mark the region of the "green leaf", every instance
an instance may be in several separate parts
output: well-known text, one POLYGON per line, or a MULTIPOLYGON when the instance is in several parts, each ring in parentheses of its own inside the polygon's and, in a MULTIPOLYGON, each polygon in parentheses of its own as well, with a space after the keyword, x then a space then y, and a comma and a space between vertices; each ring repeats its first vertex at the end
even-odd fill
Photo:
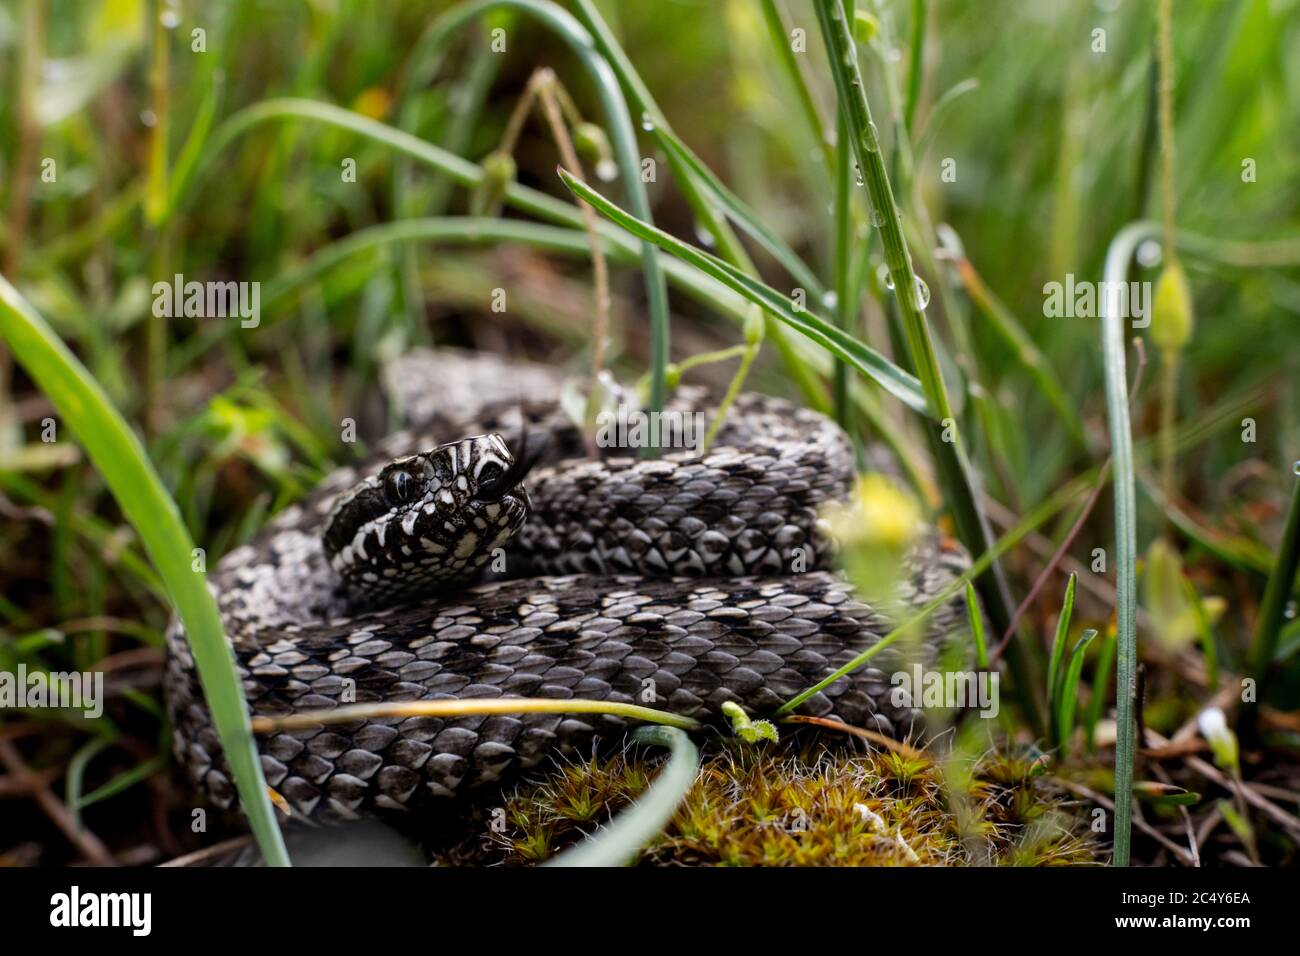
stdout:
POLYGON ((1047 696, 1049 707, 1059 696, 1061 673, 1061 664, 1070 626, 1076 591, 1077 577, 1073 572, 1068 580, 1063 605, 1059 615, 1055 637, 1052 648, 1047 678, 1047 696))
POLYGON ((718 178, 672 131, 656 126, 655 135, 671 158, 690 171, 704 191, 721 207, 731 221, 761 246, 786 269, 793 278, 807 289, 810 296, 820 301, 825 293, 825 287, 806 264, 735 195, 718 178))
POLYGON ((191 570, 193 543, 172 500, 138 439, 82 364, 10 283, 0 276, 0 331, 18 361, 51 401, 63 422, 72 430, 103 477, 126 518, 136 530, 165 585, 170 600, 184 625, 211 714, 245 811, 264 857, 270 865, 289 865, 282 838, 273 816, 249 723, 248 710, 214 598, 208 589, 204 575, 191 570))
POLYGON ((808 311, 796 312, 788 298, 725 262, 637 219, 561 168, 558 174, 571 190, 603 215, 635 236, 651 242, 758 305, 876 382, 916 411, 929 415, 928 406, 917 380, 870 347, 808 311))
POLYGON ((984 626, 983 616, 980 610, 976 593, 972 584, 967 580, 965 593, 967 612, 975 644, 977 664, 981 670, 987 670, 989 666, 989 661, 986 632, 984 626))
POLYGON ((1062 748, 1062 756, 1069 744, 1070 736, 1073 730, 1077 698, 1077 688, 1080 680, 1086 648, 1096 636, 1098 632, 1093 629, 1088 629, 1081 635, 1072 652, 1066 675, 1062 682, 1056 708, 1058 732, 1058 745, 1062 748))

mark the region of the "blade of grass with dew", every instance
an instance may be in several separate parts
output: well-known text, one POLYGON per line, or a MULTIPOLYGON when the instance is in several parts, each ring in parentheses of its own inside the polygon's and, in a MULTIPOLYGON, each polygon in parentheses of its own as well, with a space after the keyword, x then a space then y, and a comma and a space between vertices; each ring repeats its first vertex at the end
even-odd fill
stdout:
MULTIPOLYGON (((832 215, 832 234, 833 278, 835 293, 834 317, 837 327, 850 334, 857 312, 859 288, 855 286, 854 255, 853 188, 860 173, 853 173, 854 157, 845 111, 836 110, 836 140, 834 148, 832 215)), ((838 358, 833 366, 832 403, 835 421, 852 434, 848 418, 848 366, 838 358)), ((845 14, 851 18, 854 14, 854 0, 845 0, 845 14)))
POLYGON ((763 248, 798 282, 806 287, 810 298, 819 301, 825 296, 826 288, 809 267, 789 246, 756 217, 743 201, 726 187, 711 170, 698 159, 674 132, 659 129, 659 140, 670 157, 697 178, 699 184, 725 213, 732 222, 763 248))
POLYGON ((625 865, 667 825, 693 785, 699 770, 699 751, 688 735, 679 729, 668 727, 638 728, 631 737, 635 742, 669 748, 672 756, 642 797, 620 815, 607 827, 549 861, 547 865, 561 867, 604 867, 625 865))
POLYGON ((928 407, 917 380, 899 368, 878 352, 807 310, 796 312, 786 297, 729 264, 635 218, 565 171, 560 169, 561 180, 580 198, 590 204, 605 216, 634 235, 647 239, 725 285, 766 310, 856 368, 865 376, 875 381, 914 410, 926 415, 928 407))
POLYGON ((178 512, 139 441, 80 362, 10 283, 0 276, 0 330, 13 353, 77 437, 109 487, 125 516, 136 530, 185 628, 212 717, 249 823, 265 859, 272 865, 288 865, 288 857, 266 793, 261 766, 250 730, 247 706, 213 596, 208 590, 205 575, 190 570, 194 545, 178 512))
POLYGON ((1063 677, 1055 708, 1056 722, 1058 730, 1057 744, 1064 757, 1072 733, 1077 702, 1077 690, 1081 675, 1086 649, 1098 632, 1093 628, 1084 631, 1072 651, 1067 671, 1063 677))
MULTIPOLYGON (((859 67, 851 29, 841 0, 814 0, 840 109, 845 114, 858 164, 868 192, 911 357, 932 418, 927 423, 927 434, 959 538, 972 554, 988 554, 994 537, 979 502, 972 470, 953 413, 920 296, 920 291, 902 228, 901 215, 894 198, 859 67)), ((1023 641, 1013 641, 1009 658, 1020 698, 1033 727, 1044 727, 1034 676, 1034 658, 1023 641)), ((999 564, 995 560, 978 582, 995 631, 1002 633, 1011 622, 1012 602, 999 564)))

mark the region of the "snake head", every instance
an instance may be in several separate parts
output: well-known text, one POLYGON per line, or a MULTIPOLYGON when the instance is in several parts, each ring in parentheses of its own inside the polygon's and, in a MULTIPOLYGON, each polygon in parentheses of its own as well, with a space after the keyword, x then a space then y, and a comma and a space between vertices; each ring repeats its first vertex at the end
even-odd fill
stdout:
POLYGON ((341 495, 331 511, 323 536, 324 549, 332 567, 353 594, 368 599, 400 599, 472 581, 487 560, 517 532, 527 518, 530 502, 521 482, 527 467, 518 464, 501 437, 495 434, 468 438, 396 460, 341 495))

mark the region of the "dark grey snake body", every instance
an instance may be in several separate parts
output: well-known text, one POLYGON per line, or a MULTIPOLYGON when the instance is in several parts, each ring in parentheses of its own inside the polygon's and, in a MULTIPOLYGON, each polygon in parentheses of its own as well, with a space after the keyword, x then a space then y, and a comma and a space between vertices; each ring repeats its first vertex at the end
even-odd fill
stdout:
MULTIPOLYGON (((846 495, 853 477, 852 450, 829 420, 776 399, 742 395, 708 456, 676 452, 653 462, 629 457, 584 458, 582 440, 546 398, 509 408, 480 400, 469 409, 473 421, 410 407, 456 387, 457 374, 482 382, 484 364, 428 360, 405 374, 406 405, 420 426, 388 437, 366 465, 334 472, 307 500, 281 514, 251 543, 228 554, 210 576, 253 714, 275 717, 356 702, 495 697, 592 698, 651 706, 715 722, 727 700, 760 717, 849 661, 949 584, 967 565, 965 554, 930 531, 910 553, 898 602, 888 607, 868 607, 834 571, 817 521, 821 507, 846 495), (524 417, 551 437, 548 454, 527 479, 532 514, 504 551, 508 579, 359 604, 322 547, 322 528, 338 514, 340 497, 368 476, 381 475, 361 489, 381 501, 385 462, 472 433, 498 433, 515 449, 524 417)), ((258 739, 266 781, 301 814, 328 820, 348 819, 372 809, 413 809, 432 800, 497 787, 558 753, 589 752, 595 739, 619 741, 626 726, 621 718, 577 714, 518 714, 447 719, 427 716, 377 719, 271 733, 258 739)), ((172 625, 165 683, 177 758, 193 783, 218 805, 230 806, 236 796, 183 634, 172 625)), ((903 665, 902 651, 891 646, 863 668, 809 699, 800 710, 899 736, 915 728, 919 711, 891 703, 889 672, 903 665)), ((938 638, 958 628, 964 610, 952 601, 929 618, 924 641, 908 650, 907 661, 932 658, 938 638)), ((366 558, 416 517, 379 517, 379 536, 335 534, 350 563, 349 539, 366 558)), ((504 383, 536 393, 551 387, 543 376, 504 383)), ((336 521, 350 534, 382 506, 369 504, 354 522, 336 521)), ((455 546, 468 527, 448 523, 443 542, 455 546)), ((699 400, 684 389, 683 408, 699 400)), ((460 490, 474 498, 473 478, 460 490)))

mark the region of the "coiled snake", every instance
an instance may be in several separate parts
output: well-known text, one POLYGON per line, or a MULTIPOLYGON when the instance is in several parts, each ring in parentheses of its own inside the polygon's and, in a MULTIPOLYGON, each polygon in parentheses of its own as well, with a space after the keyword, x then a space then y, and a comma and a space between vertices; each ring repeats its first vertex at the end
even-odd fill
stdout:
MULTIPOLYGON (((966 555, 930 532, 911 551, 898 605, 872 608, 829 566, 829 550, 819 526, 819 508, 846 495, 855 473, 850 443, 829 419, 775 399, 743 394, 705 457, 687 449, 647 460, 624 448, 591 459, 579 433, 558 410, 556 380, 538 367, 514 368, 489 358, 419 352, 393 368, 397 397, 415 425, 386 438, 367 464, 336 470, 303 502, 282 512, 252 542, 225 555, 210 578, 254 715, 278 716, 355 702, 494 697, 594 698, 642 704, 714 721, 727 700, 761 716, 850 660, 965 570, 966 555), (524 431, 550 439, 522 489, 514 456, 524 431), (452 415, 444 411, 454 394, 470 407, 452 415), (525 398, 501 405, 491 389, 525 398)), ((537 713, 503 716, 386 718, 276 732, 258 739, 266 780, 301 814, 327 820, 347 819, 369 810, 407 808, 501 784, 559 752, 589 751, 594 740, 620 741, 626 722, 615 717, 537 713)), ((164 682, 177 756, 193 784, 220 806, 232 805, 235 794, 181 628, 172 624, 164 682)), ((910 731, 920 712, 891 702, 888 670, 903 663, 893 647, 807 701, 800 710, 897 735, 910 731)), ((920 652, 932 656, 939 637, 956 628, 963 611, 953 602, 931 616, 920 652)), ((682 388, 672 406, 683 411, 709 407, 698 393, 682 388)))

